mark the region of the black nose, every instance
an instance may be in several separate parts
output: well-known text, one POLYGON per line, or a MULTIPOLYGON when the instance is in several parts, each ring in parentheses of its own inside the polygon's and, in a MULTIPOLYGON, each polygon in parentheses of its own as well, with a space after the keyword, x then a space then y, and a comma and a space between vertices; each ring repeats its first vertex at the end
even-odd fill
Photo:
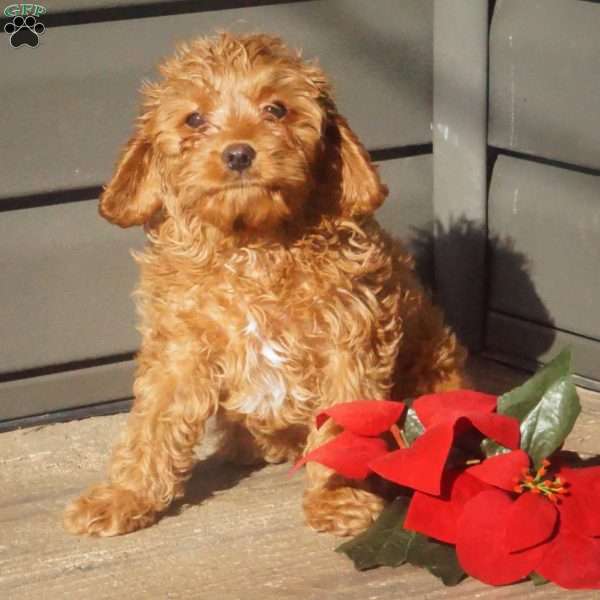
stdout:
POLYGON ((226 147, 222 154, 222 159, 229 169, 240 172, 242 172, 250 166, 256 155, 255 150, 250 145, 242 143, 237 144, 233 144, 226 147))

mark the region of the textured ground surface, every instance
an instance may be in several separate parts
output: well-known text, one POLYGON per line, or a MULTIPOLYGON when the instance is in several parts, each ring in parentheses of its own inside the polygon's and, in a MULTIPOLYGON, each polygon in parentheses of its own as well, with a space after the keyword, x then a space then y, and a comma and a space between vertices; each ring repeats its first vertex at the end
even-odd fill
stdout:
MULTIPOLYGON (((183 598, 215 600, 279 600, 300 598, 304 600, 379 600, 459 598, 600 598, 600 593, 567 593, 549 584, 536 589, 530 584, 491 589, 469 579, 455 588, 445 588, 424 571, 407 566, 397 569, 379 569, 364 573, 356 572, 346 558, 333 552, 337 539, 314 533, 304 526, 300 506, 302 475, 289 479, 286 464, 252 471, 221 465, 209 459, 197 465, 185 502, 165 516, 155 527, 126 536, 106 539, 72 538, 60 526, 61 512, 68 498, 101 477, 108 450, 126 419, 123 414, 0 433, 0 595, 1 599, 124 598, 128 599, 183 598)), ((567 446, 583 453, 600 453, 600 395, 581 391, 584 412, 567 446)), ((496 392, 505 391, 519 380, 519 374, 487 363, 476 363, 474 370, 478 388, 496 392)))

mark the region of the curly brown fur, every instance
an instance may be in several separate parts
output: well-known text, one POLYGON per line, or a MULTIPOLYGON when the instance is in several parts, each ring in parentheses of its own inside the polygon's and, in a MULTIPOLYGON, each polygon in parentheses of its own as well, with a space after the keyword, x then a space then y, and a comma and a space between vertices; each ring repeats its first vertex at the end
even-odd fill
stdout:
MULTIPOLYGON (((64 522, 70 532, 97 535, 123 534, 151 524, 183 492, 207 418, 214 415, 225 432, 223 453, 242 462, 291 460, 336 435, 335 427, 313 428, 315 412, 331 404, 358 399, 381 399, 461 386, 464 353, 417 281, 411 260, 399 247, 393 249, 371 216, 387 194, 367 153, 336 108, 323 71, 286 49, 279 39, 262 35, 236 37, 225 34, 181 46, 174 57, 161 65, 162 81, 144 86, 145 103, 136 128, 100 201, 100 212, 106 219, 123 227, 144 224, 150 243, 136 258, 142 271, 137 296, 142 340, 134 389, 135 401, 125 434, 113 453, 106 483, 92 488, 67 508, 64 522), (221 154, 232 143, 250 144, 256 152, 251 165, 241 172, 228 167, 221 154), (185 122, 191 113, 202 115, 200 127, 185 122), (282 117, 273 113, 273 105, 288 108, 282 117)), ((310 464, 304 506, 308 522, 315 528, 343 535, 356 533, 368 525, 381 509, 382 500, 367 488, 342 479, 320 465, 310 464)))

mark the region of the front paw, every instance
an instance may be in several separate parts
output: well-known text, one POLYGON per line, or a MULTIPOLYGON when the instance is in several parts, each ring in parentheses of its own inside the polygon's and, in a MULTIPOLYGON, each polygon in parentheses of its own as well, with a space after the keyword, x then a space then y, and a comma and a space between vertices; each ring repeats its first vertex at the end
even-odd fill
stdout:
POLYGON ((156 515, 150 505, 130 490, 114 486, 101 484, 90 488, 87 492, 67 506, 64 516, 64 525, 67 531, 74 534, 85 534, 93 536, 113 536, 128 533, 146 527, 155 521, 156 515))
POLYGON ((384 501, 378 496, 367 491, 346 486, 330 489, 325 488, 306 490, 304 497, 303 507, 307 522, 314 530, 332 533, 339 536, 354 536, 368 528, 381 512, 384 506, 384 501))

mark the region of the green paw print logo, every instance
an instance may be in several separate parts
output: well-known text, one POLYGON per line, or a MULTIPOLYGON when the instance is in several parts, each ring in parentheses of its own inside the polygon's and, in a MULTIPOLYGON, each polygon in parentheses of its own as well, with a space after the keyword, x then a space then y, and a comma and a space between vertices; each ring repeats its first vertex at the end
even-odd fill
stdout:
POLYGON ((33 48, 37 47, 39 43, 39 36, 43 35, 46 29, 44 24, 37 18, 47 11, 43 6, 32 4, 14 4, 5 8, 3 15, 12 19, 4 24, 4 30, 9 36, 10 45, 14 48, 25 46, 33 48))

